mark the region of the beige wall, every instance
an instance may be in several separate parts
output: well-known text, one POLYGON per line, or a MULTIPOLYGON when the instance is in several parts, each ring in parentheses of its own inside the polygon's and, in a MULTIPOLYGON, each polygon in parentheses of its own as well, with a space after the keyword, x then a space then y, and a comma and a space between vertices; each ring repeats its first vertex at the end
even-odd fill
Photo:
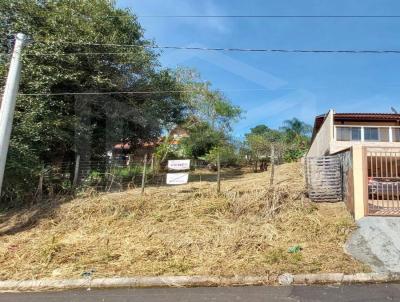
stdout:
POLYGON ((354 197, 353 195, 354 207, 354 217, 356 221, 366 215, 365 206, 365 201, 367 198, 367 185, 366 180, 367 176, 366 165, 366 160, 364 160, 364 150, 366 149, 359 145, 353 146, 352 150, 353 162, 353 191, 354 197))
POLYGON ((367 147, 382 147, 386 148, 389 147, 396 148, 400 148, 400 142, 371 142, 363 141, 365 142, 357 141, 338 141, 332 140, 330 143, 330 151, 331 153, 335 153, 349 148, 353 146, 358 147, 364 146, 367 147))
POLYGON ((306 156, 307 157, 311 157, 322 156, 330 154, 330 145, 333 139, 333 133, 334 129, 333 125, 334 121, 333 117, 334 115, 334 111, 330 110, 323 124, 316 135, 312 144, 306 156))

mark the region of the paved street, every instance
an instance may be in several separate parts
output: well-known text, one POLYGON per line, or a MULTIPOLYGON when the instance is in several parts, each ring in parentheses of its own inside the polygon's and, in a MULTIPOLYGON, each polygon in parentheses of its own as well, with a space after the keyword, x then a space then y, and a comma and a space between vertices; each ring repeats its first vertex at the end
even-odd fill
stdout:
POLYGON ((372 301, 400 301, 400 284, 376 284, 372 285, 332 286, 306 286, 284 287, 242 287, 220 288, 177 288, 161 289, 157 288, 149 289, 106 289, 102 290, 94 289, 90 291, 82 290, 60 292, 38 293, 6 293, 0 294, 0 302, 51 302, 55 301, 60 302, 91 302, 95 301, 108 302, 186 302, 198 302, 209 301, 218 302, 247 301, 251 302, 266 301, 270 302, 285 301, 330 301, 334 302, 341 301, 363 302, 372 301))

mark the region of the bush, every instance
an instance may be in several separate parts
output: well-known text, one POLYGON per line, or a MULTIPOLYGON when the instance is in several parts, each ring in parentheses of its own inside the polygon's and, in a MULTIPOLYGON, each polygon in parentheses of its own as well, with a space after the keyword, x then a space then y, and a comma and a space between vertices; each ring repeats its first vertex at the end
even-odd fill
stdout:
POLYGON ((39 181, 40 167, 38 158, 34 154, 26 145, 11 140, 7 160, 1 196, 2 204, 6 204, 10 206, 14 206, 32 199, 36 190, 39 181))
POLYGON ((206 161, 210 162, 211 163, 216 164, 217 162, 218 153, 219 153, 220 159, 220 164, 223 166, 237 166, 240 161, 239 156, 234 147, 232 146, 225 146, 221 147, 215 147, 209 151, 209 152, 205 157, 206 161))

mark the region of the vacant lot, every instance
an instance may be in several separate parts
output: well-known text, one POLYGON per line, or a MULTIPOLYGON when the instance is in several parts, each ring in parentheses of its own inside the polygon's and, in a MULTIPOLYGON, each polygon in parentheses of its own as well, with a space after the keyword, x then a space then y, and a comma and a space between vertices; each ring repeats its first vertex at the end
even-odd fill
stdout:
POLYGON ((283 272, 342 272, 351 273, 367 270, 362 265, 343 253, 342 245, 354 226, 342 203, 330 204, 313 204, 305 196, 301 164, 295 163, 278 166, 275 187, 269 188, 269 172, 257 173, 226 173, 220 196, 215 193, 215 182, 205 180, 180 187, 147 188, 145 196, 141 197, 139 189, 120 193, 105 194, 68 201, 49 203, 19 212, 3 214, 0 218, 0 279, 14 279, 79 277, 82 272, 94 270, 94 276, 181 275, 226 275, 245 274, 254 275, 277 274, 283 272), (303 250, 288 254, 288 249, 298 244, 303 250))

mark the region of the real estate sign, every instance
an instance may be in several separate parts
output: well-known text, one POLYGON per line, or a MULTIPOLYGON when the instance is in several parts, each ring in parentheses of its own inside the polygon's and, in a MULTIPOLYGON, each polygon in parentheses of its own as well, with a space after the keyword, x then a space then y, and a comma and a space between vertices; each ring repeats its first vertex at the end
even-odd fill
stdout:
POLYGON ((188 183, 188 178, 189 174, 187 173, 168 173, 167 175, 166 182, 167 184, 172 185, 177 185, 184 184, 188 183))
POLYGON ((168 169, 171 170, 180 171, 185 170, 189 170, 190 168, 190 160, 169 160, 168 163, 168 169))

